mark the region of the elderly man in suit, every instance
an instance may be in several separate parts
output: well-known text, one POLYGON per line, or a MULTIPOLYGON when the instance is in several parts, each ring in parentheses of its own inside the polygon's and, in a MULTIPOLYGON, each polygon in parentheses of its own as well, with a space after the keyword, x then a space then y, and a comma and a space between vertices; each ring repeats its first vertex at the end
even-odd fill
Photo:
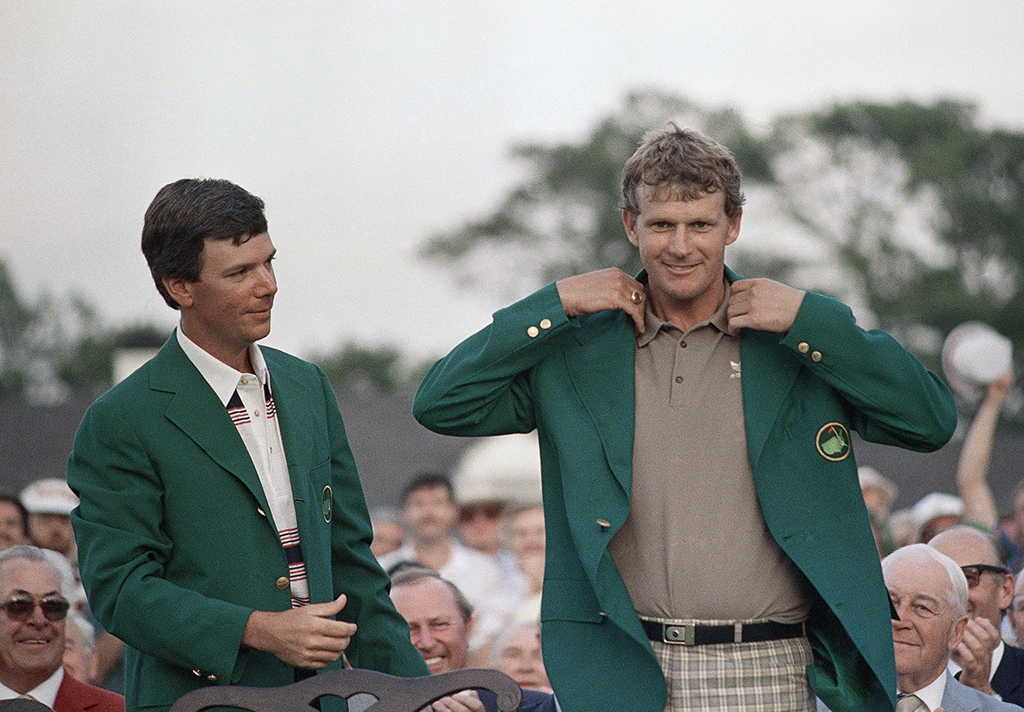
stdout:
POLYGON ((739 171, 728 150, 699 133, 674 127, 648 135, 623 169, 623 226, 645 269, 634 279, 612 268, 559 280, 494 315, 493 323, 458 346, 427 373, 413 405, 418 420, 439 433, 475 436, 539 430, 547 543, 542 611, 544 658, 553 687, 566 710, 662 712, 668 698, 671 710, 814 710, 812 689, 836 711, 892 708, 895 684, 887 599, 852 454, 851 430, 869 440, 928 452, 948 441, 957 417, 948 388, 887 334, 859 329, 848 307, 832 299, 765 279, 743 279, 725 267, 725 250, 739 235, 743 201, 739 171))
POLYGON ((1024 649, 1003 643, 1001 630, 1004 613, 1011 605, 1015 583, 1014 577, 1004 564, 997 541, 990 535, 972 526, 959 525, 939 533, 928 542, 930 546, 954 560, 963 570, 969 585, 968 611, 969 619, 960 643, 951 655, 951 668, 961 683, 1004 700, 1024 707, 1024 649))
POLYGON ((934 712, 941 707, 946 712, 1004 711, 1021 710, 1015 705, 1005 703, 958 682, 947 670, 949 652, 957 647, 967 626, 968 584, 963 572, 955 561, 924 544, 915 544, 896 550, 882 561, 883 576, 896 617, 892 622, 898 690, 897 712, 934 712))
POLYGON ((80 682, 67 672, 62 665, 66 642, 66 622, 70 604, 67 597, 74 587, 73 575, 69 564, 57 553, 26 545, 17 545, 0 553, 0 608, 4 609, 0 617, 0 700, 8 700, 27 696, 44 704, 56 712, 124 712, 124 698, 114 693, 80 682))
POLYGON ((79 545, 79 565, 94 613, 103 626, 126 642, 126 695, 128 709, 165 709, 184 693, 204 685, 280 686, 345 663, 411 677, 427 672, 408 640, 407 628, 388 598, 388 580, 370 551, 372 526, 333 390, 322 371, 311 364, 254 342, 268 336, 277 284, 273 267, 276 250, 267 230, 263 201, 228 181, 184 179, 161 188, 146 213, 141 244, 159 293, 181 314, 179 327, 153 359, 93 404, 80 425, 69 462, 68 481, 82 501, 71 515, 79 545))

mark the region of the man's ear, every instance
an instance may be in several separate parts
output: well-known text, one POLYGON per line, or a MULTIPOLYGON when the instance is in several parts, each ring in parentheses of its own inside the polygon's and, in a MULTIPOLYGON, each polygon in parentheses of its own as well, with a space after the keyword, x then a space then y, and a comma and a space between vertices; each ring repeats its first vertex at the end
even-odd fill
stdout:
POLYGON ((638 215, 625 208, 622 211, 622 219, 629 242, 638 248, 639 242, 636 229, 636 222, 638 215))
POLYGON ((953 651, 959 644, 969 619, 965 614, 955 621, 952 628, 948 645, 948 650, 953 651))
POLYGON ((178 305, 182 308, 187 308, 192 306, 193 299, 189 288, 190 284, 187 280, 179 277, 168 277, 166 276, 161 279, 164 287, 178 305))
POLYGON ((1005 612, 1009 607, 1012 601, 1016 583, 1013 575, 1006 575, 1003 583, 1000 589, 998 605, 1000 610, 1005 612))
POLYGON ((726 240, 726 245, 730 245, 737 240, 739 234, 742 216, 742 208, 739 208, 737 215, 730 219, 729 229, 726 240))

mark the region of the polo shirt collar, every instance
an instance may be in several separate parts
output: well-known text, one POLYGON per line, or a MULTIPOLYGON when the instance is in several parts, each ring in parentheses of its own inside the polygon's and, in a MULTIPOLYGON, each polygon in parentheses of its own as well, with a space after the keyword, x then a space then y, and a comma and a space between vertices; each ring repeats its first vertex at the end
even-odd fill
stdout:
MULTIPOLYGON (((648 297, 645 301, 645 331, 637 337, 637 344, 638 348, 644 347, 650 343, 662 328, 679 328, 670 322, 665 321, 654 315, 651 305, 651 301, 648 297)), ((722 302, 715 313, 707 319, 691 327, 686 333, 690 332, 703 326, 710 325, 724 333, 728 333, 727 307, 731 292, 731 283, 727 279, 725 294, 722 302)))

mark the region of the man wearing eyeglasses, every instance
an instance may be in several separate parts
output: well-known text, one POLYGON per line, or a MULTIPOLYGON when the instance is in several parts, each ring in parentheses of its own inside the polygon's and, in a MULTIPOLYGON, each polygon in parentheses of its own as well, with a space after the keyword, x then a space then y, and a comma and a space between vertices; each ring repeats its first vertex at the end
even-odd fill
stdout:
POLYGON ((0 553, 0 608, 4 609, 0 617, 0 700, 30 697, 59 712, 125 712, 124 699, 120 695, 77 681, 63 669, 62 663, 66 641, 65 629, 69 603, 65 593, 72 583, 71 570, 55 553, 24 545, 18 545, 0 553))
POLYGON ((1000 630, 1004 613, 1011 603, 1014 589, 1014 577, 1004 565, 999 553, 999 547, 993 538, 979 529, 965 525, 960 525, 940 533, 930 540, 929 545, 953 559, 963 570, 969 585, 968 611, 969 619, 961 643, 951 652, 950 668, 963 684, 1012 703, 1024 706, 1024 649, 1006 645, 1001 639, 1000 630))

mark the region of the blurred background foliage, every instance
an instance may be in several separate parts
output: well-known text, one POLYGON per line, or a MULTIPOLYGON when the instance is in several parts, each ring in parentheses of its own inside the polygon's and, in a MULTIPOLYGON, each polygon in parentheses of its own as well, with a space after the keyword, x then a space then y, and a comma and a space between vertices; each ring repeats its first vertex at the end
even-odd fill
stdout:
MULTIPOLYGON (((1019 355, 1024 343, 1024 134, 981 126, 974 105, 955 101, 874 103, 850 102, 776 118, 755 132, 734 108, 702 106, 685 98, 654 91, 637 91, 626 96, 619 110, 597 121, 581 141, 549 144, 523 142, 510 147, 510 157, 521 175, 495 207, 424 240, 420 255, 467 288, 510 301, 560 277, 613 265, 633 274, 641 268, 636 253, 624 238, 618 202, 621 167, 646 131, 673 122, 703 131, 731 149, 743 172, 748 205, 743 234, 732 250, 729 263, 744 276, 766 276, 838 297, 853 307, 861 325, 889 330, 933 369, 938 369, 942 341, 952 328, 967 320, 983 321, 1011 339, 1019 355)), ((167 337, 148 324, 111 328, 100 323, 95 309, 77 296, 25 298, 0 260, 0 397, 20 397, 39 402, 56 402, 75 390, 99 394, 111 384, 113 354, 120 347, 157 346, 167 337)), ((325 369, 337 389, 391 392, 414 389, 428 364, 413 361, 395 345, 342 343, 333 352, 307 355, 325 369)))

